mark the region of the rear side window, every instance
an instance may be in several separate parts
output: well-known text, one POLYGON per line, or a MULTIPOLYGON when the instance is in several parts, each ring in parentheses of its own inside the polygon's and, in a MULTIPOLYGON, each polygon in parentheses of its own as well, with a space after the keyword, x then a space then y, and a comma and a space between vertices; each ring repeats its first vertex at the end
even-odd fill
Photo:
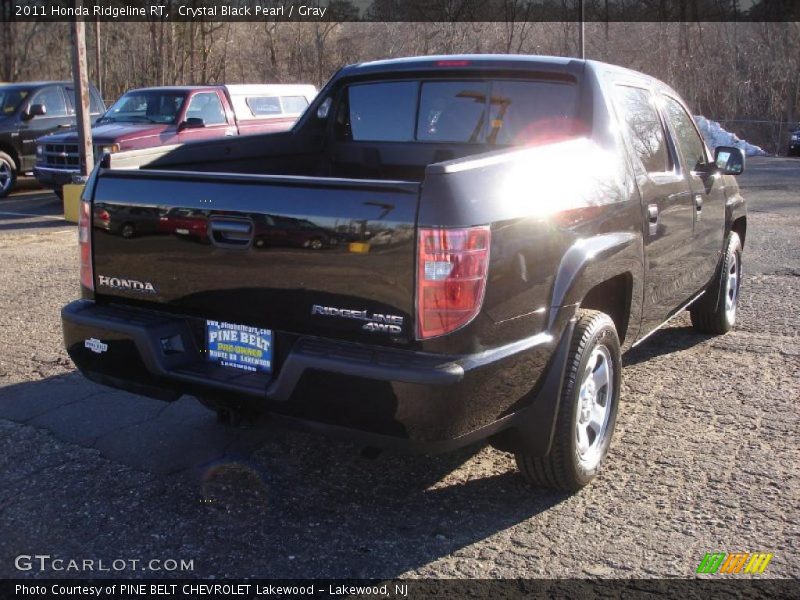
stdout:
POLYGON ((501 80, 477 81, 438 81, 375 83, 352 85, 348 91, 348 109, 337 115, 337 123, 344 126, 345 136, 355 141, 419 141, 426 142, 504 145, 521 145, 538 143, 571 137, 583 131, 577 119, 577 93, 575 84, 545 81, 501 80))
POLYGON ((255 97, 246 97, 246 103, 254 116, 271 116, 281 114, 281 107, 279 98, 275 96, 259 96, 255 97))
POLYGON ((393 82, 349 86, 348 96, 350 135, 353 141, 375 141, 398 142, 413 141, 417 99, 418 82, 393 82))
POLYGON ((616 99, 624 121, 634 150, 639 157, 647 173, 657 173, 671 171, 671 166, 663 126, 653 102, 651 93, 647 90, 641 88, 625 86, 617 86, 615 91, 616 99))
POLYGON ((687 167, 692 170, 699 164, 707 163, 707 158, 704 144, 691 118, 679 102, 668 96, 664 96, 664 107, 666 115, 674 131, 677 143, 687 167))
POLYGON ((90 94, 90 114, 98 114, 104 112, 105 108, 101 99, 98 92, 92 91, 90 94))
POLYGON ((291 114, 299 114, 305 111, 309 103, 307 99, 303 96, 282 96, 281 101, 284 113, 291 114))
MULTIPOLYGON (((90 87, 89 93, 90 105, 90 114, 95 115, 105 112, 105 109, 99 94, 93 87, 90 87)), ((68 108, 69 113, 75 113, 75 94, 74 87, 68 86, 64 88, 68 108)))

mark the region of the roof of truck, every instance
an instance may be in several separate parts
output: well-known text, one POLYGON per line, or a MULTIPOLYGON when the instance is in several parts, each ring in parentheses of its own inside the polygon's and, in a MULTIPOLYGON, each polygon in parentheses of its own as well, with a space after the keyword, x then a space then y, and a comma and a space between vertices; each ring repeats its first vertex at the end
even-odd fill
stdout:
POLYGON ((130 89, 126 93, 135 91, 139 92, 144 91, 185 92, 194 91, 200 89, 216 89, 222 87, 221 85, 186 85, 182 86, 160 86, 137 88, 130 89))
POLYGON ((491 54, 458 54, 409 57, 380 60, 351 65, 345 68, 348 74, 354 74, 437 68, 481 67, 488 68, 523 69, 550 70, 564 72, 580 72, 584 67, 586 61, 577 58, 529 55, 491 54))
POLYGON ((307 84, 235 84, 231 85, 223 84, 205 84, 203 85, 163 86, 136 88, 127 91, 138 91, 187 92, 199 90, 227 88, 231 93, 242 94, 277 93, 292 91, 302 91, 309 92, 312 97, 317 92, 313 85, 307 84))
POLYGON ((72 81, 63 81, 33 81, 11 82, 0 82, 0 86, 17 87, 40 87, 48 85, 75 85, 72 81))

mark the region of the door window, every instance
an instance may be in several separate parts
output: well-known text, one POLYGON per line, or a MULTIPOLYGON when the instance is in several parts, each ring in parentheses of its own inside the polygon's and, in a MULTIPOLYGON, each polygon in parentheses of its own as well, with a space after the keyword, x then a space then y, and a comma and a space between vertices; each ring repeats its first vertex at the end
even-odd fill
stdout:
POLYGON ((677 144, 687 167, 694 171, 698 164, 707 164, 708 159, 704 143, 697 130, 692 119, 679 102, 668 96, 664 96, 664 105, 666 116, 674 132, 677 144))
POLYGON ((227 119, 222 105, 217 94, 213 92, 195 93, 187 109, 186 118, 201 118, 206 126, 212 125, 227 124, 227 119))
POLYGON ((45 88, 36 93, 31 101, 31 105, 36 104, 42 104, 45 108, 45 117, 62 117, 67 115, 67 108, 65 99, 63 93, 59 87, 54 86, 45 88))
POLYGON ((649 173, 660 173, 672 170, 662 122, 654 105, 652 95, 647 89, 621 85, 616 87, 615 94, 615 100, 622 114, 632 146, 645 169, 649 173))

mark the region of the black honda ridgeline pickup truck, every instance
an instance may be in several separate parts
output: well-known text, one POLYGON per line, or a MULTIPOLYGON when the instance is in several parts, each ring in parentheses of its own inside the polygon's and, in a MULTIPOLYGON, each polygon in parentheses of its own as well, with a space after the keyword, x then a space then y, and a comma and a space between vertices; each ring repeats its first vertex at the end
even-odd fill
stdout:
POLYGON ((681 97, 663 83, 639 73, 592 61, 537 57, 477 55, 426 57, 375 62, 341 68, 290 132, 106 155, 89 179, 80 211, 81 298, 62 309, 65 345, 80 371, 96 382, 169 401, 190 393, 227 420, 264 412, 319 431, 344 435, 369 447, 397 447, 432 453, 484 440, 515 454, 521 473, 536 485, 576 491, 594 478, 608 450, 620 404, 621 354, 687 307, 696 330, 720 335, 734 326, 746 229, 745 204, 734 178, 745 166, 740 149, 721 147, 710 155, 681 97), (109 217, 149 222, 130 238, 104 226, 109 217))

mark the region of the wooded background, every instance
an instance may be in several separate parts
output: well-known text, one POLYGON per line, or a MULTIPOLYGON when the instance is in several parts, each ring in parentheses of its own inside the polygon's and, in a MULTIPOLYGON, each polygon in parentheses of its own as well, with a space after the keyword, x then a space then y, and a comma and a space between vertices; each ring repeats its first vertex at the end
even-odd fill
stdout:
MULTIPOLYGON (((179 22, 101 23, 100 42, 104 97, 109 103, 129 89, 140 86, 215 83, 308 82, 321 86, 338 68, 346 64, 383 58, 444 53, 513 53, 576 56, 578 51, 578 24, 573 22, 524 22, 511 12, 506 22, 349 22, 346 2, 339 2, 341 22, 179 22)), ((675 87, 695 112, 721 122, 728 129, 772 152, 784 151, 788 130, 794 127, 800 114, 800 22, 657 22, 591 23, 585 25, 586 57, 629 67, 652 75, 675 87)), ((68 23, 4 22, 0 24, 0 82, 71 78, 68 23)), ((91 77, 96 82, 94 29, 87 26, 91 77)))

